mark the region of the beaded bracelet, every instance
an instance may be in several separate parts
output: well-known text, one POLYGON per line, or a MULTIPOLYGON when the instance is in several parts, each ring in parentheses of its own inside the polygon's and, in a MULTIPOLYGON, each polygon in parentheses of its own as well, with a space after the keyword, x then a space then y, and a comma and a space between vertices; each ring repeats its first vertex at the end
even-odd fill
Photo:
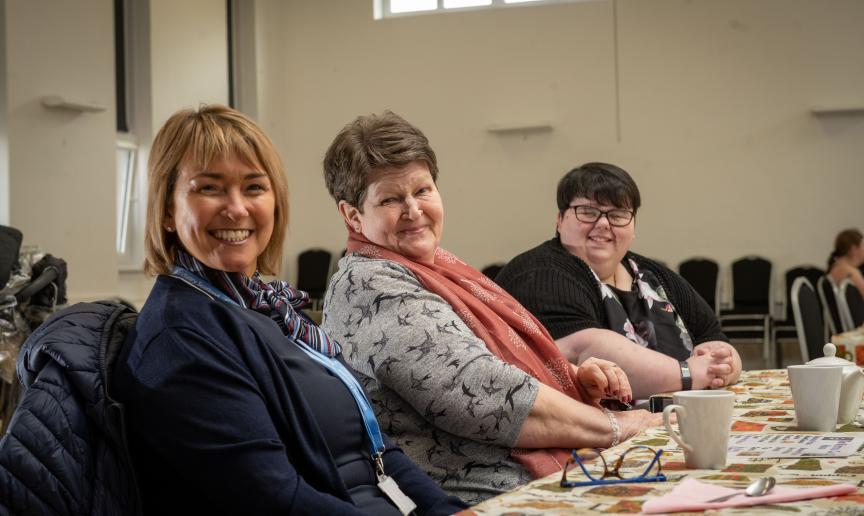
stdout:
POLYGON ((621 430, 620 425, 614 413, 608 409, 602 407, 602 409, 608 418, 612 427, 613 438, 610 447, 617 446, 621 441, 621 430))

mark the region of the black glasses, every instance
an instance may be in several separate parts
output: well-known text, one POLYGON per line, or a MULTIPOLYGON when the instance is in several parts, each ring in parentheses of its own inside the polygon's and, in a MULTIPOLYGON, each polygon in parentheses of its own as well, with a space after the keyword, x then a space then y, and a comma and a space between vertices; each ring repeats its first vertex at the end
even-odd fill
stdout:
POLYGON ((594 223, 598 221, 602 215, 606 217, 610 225, 618 227, 627 226, 633 218, 634 214, 632 211, 623 209, 615 209, 604 211, 589 205, 574 205, 568 207, 573 209, 576 217, 580 222, 589 223, 594 223))
POLYGON ((647 446, 634 446, 623 452, 616 460, 611 470, 601 452, 596 449, 586 449, 573 450, 570 457, 564 467, 560 486, 565 488, 595 485, 630 483, 664 482, 668 478, 663 474, 660 458, 663 453, 663 449, 655 450, 647 446), (568 472, 574 464, 578 465, 584 475, 589 480, 571 481, 567 479, 568 472))

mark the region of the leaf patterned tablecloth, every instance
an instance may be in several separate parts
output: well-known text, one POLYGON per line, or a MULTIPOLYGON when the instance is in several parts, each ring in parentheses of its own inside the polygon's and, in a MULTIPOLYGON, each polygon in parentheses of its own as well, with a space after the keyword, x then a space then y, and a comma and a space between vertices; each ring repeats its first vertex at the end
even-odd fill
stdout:
MULTIPOLYGON (((486 501, 459 515, 545 515, 591 513, 639 513, 643 504, 647 499, 665 494, 686 476, 728 487, 743 488, 760 476, 774 476, 780 485, 805 487, 838 483, 854 484, 859 488, 857 492, 847 496, 810 500, 784 504, 732 508, 711 512, 726 514, 802 514, 839 515, 864 514, 864 455, 861 450, 848 458, 831 458, 773 459, 738 457, 731 459, 724 470, 688 470, 684 463, 683 452, 662 428, 653 428, 603 454, 612 457, 636 444, 665 448, 663 467, 671 481, 661 483, 596 486, 563 489, 559 487, 560 472, 533 482, 513 491, 486 501)), ((736 393, 732 432, 796 433, 794 407, 785 370, 745 371, 738 384, 727 388, 736 393)), ((854 423, 838 428, 836 432, 864 432, 864 428, 854 423)))

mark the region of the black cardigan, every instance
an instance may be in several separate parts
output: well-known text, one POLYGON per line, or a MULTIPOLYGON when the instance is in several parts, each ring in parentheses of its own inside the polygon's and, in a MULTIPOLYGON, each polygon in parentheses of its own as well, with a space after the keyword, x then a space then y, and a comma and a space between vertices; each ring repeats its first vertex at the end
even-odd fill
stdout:
MULTIPOLYGON (((496 282, 506 290, 541 321, 556 340, 578 331, 590 328, 610 329, 597 282, 588 265, 565 249, 556 237, 512 259, 496 278, 496 282)), ((621 262, 630 270, 628 259, 633 259, 641 270, 651 271, 661 283, 675 309, 679 313, 693 340, 694 345, 713 340, 728 341, 713 311, 688 283, 676 273, 659 263, 629 251, 621 262)))

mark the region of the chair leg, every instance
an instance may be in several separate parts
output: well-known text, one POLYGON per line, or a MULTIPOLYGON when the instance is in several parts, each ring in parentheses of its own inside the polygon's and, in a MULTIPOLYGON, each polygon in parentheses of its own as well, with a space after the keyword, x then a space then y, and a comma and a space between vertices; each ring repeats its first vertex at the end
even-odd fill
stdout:
POLYGON ((783 369, 783 350, 782 343, 777 342, 775 337, 774 345, 776 352, 776 365, 775 363, 777 369, 783 369))

